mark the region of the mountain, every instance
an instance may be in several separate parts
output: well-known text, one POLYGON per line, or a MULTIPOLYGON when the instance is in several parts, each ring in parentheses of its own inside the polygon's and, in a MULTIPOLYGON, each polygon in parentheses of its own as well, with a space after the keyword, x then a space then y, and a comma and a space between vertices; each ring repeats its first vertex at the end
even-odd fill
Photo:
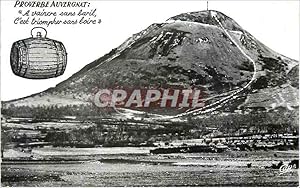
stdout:
POLYGON ((267 111, 282 108, 293 111, 298 109, 298 61, 286 57, 272 50, 260 42, 232 19, 218 11, 210 10, 195 12, 185 13, 172 17, 163 23, 156 23, 129 38, 121 45, 102 57, 87 65, 66 80, 60 83, 55 87, 30 96, 2 103, 2 109, 8 109, 12 107, 26 106, 32 108, 40 106, 55 106, 62 107, 67 106, 91 105, 93 96, 97 89, 114 88, 199 88, 204 92, 203 99, 205 106, 197 109, 191 109, 187 111, 182 109, 166 110, 150 109, 149 113, 173 115, 177 117, 193 115, 200 115, 215 112, 219 113, 226 112, 231 112, 263 110, 267 111))

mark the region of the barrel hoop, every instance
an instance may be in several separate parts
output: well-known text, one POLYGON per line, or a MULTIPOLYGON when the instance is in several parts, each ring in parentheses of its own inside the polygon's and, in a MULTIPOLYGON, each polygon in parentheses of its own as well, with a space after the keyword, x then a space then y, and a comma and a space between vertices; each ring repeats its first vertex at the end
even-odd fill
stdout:
POLYGON ((56 46, 56 41, 53 40, 53 43, 56 49, 57 59, 57 67, 56 71, 55 76, 58 76, 59 62, 59 55, 58 51, 59 51, 57 44, 56 46))
POLYGON ((25 51, 26 61, 24 61, 26 62, 22 61, 22 68, 24 64, 25 65, 24 68, 25 68, 23 76, 25 76, 26 73, 29 67, 28 62, 28 51, 27 46, 24 40, 22 40, 22 42, 24 46, 25 51))
POLYGON ((23 66, 26 65, 28 57, 27 56, 27 51, 28 53, 26 43, 22 40, 20 41, 19 42, 20 55, 19 68, 19 72, 18 70, 20 77, 23 74, 25 74, 25 70, 27 66, 23 66))
POLYGON ((38 70, 34 69, 36 70, 28 71, 27 74, 37 74, 42 75, 40 74, 45 75, 51 75, 49 74, 53 75, 51 74, 56 75, 56 71, 54 70, 38 70))
POLYGON ((48 66, 50 67, 45 67, 41 68, 37 67, 32 67, 32 65, 30 71, 52 71, 50 72, 56 71, 56 69, 52 67, 48 66))
POLYGON ((59 65, 57 70, 58 70, 57 76, 59 76, 63 74, 65 70, 66 66, 66 51, 64 46, 61 42, 57 41, 55 41, 58 48, 59 48, 58 52, 59 56, 59 62, 58 66, 59 65))
POLYGON ((67 53, 65 48, 63 44, 61 43, 60 42, 61 46, 60 44, 61 49, 60 54, 61 52, 62 65, 60 73, 61 76, 63 74, 66 68, 67 60, 67 53))
POLYGON ((54 48, 50 46, 38 46, 36 47, 32 47, 29 49, 47 49, 56 50, 58 49, 54 47, 54 48))
POLYGON ((22 47, 24 47, 24 46, 21 41, 17 41, 17 43, 19 51, 19 58, 17 64, 17 70, 16 70, 18 74, 20 74, 22 67, 23 56, 24 56, 22 47))

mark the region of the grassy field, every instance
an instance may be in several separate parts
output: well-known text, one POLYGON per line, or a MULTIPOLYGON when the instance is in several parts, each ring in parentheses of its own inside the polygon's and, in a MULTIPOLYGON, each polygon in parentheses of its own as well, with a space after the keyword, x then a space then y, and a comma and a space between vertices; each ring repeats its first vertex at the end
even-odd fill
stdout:
POLYGON ((84 155, 83 150, 78 148, 77 154, 65 155, 62 148, 51 151, 57 155, 51 155, 51 159, 44 152, 44 159, 40 160, 24 161, 17 160, 11 161, 3 160, 1 170, 2 186, 295 186, 299 185, 297 169, 293 169, 285 173, 281 174, 278 169, 273 169, 265 168, 282 160, 284 164, 288 164, 292 160, 298 158, 298 151, 286 151, 282 152, 274 151, 244 152, 206 153, 155 155, 148 154, 145 150, 139 150, 143 152, 127 153, 136 150, 124 148, 123 153, 120 148, 114 150, 118 153, 111 152, 92 151, 93 154, 84 155), (253 164, 250 168, 246 167, 249 163, 253 164))

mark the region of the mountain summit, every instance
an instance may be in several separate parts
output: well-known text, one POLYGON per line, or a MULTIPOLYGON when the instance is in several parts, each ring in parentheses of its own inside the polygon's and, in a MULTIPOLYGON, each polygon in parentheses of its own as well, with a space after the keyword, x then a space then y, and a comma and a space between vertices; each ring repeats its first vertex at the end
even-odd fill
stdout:
POLYGON ((234 20, 222 13, 218 11, 212 10, 209 10, 205 11, 201 11, 185 13, 169 18, 167 21, 171 22, 174 21, 184 21, 198 23, 207 24, 212 25, 219 26, 219 24, 216 20, 215 18, 217 18, 222 24, 224 28, 229 30, 236 31, 243 31, 243 30, 234 20))
POLYGON ((257 40, 232 19, 220 12, 212 10, 186 13, 169 18, 166 22, 153 24, 139 33, 135 34, 118 47, 102 57, 89 64, 69 78, 56 86, 45 91, 25 98, 4 102, 2 108, 9 108, 9 106, 29 106, 33 107, 43 105, 48 106, 55 105, 59 106, 74 105, 89 105, 95 89, 106 88, 200 88, 205 94, 204 98, 205 106, 199 109, 193 109, 188 112, 176 111, 168 111, 169 114, 176 115, 183 113, 183 115, 199 115, 214 111, 232 111, 262 109, 267 111, 281 107, 293 110, 298 108, 298 62, 275 52, 257 40))

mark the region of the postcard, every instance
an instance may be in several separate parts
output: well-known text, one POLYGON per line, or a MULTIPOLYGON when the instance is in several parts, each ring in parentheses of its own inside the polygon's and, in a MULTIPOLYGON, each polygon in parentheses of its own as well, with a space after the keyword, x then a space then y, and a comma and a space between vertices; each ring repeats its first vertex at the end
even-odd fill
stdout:
POLYGON ((299 36, 299 1, 126 1, 66 0, 7 0, 0 2, 1 10, 1 186, 7 187, 191 187, 299 187, 299 36))

